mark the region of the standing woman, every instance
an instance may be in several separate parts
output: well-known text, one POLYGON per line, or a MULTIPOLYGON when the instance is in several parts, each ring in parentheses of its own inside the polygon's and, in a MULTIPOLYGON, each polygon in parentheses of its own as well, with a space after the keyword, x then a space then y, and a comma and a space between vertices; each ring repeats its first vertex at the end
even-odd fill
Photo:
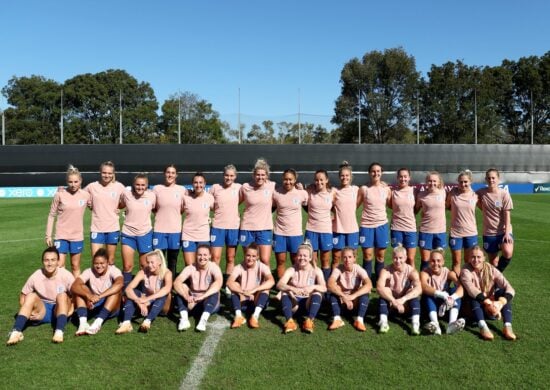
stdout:
POLYGON ((308 196, 307 191, 296 188, 297 174, 294 169, 286 169, 283 173, 283 178, 282 188, 276 189, 273 195, 273 202, 276 209, 276 217, 273 238, 273 246, 277 263, 277 272, 278 278, 282 277, 285 271, 285 265, 288 251, 292 259, 295 257, 297 250, 303 239, 302 222, 302 207, 307 205, 308 196))
POLYGON ((152 248, 152 234, 151 213, 156 204, 156 197, 154 193, 148 189, 148 177, 144 174, 139 174, 135 176, 131 190, 125 190, 121 198, 119 208, 126 210, 125 218, 122 230, 122 253, 124 285, 126 286, 132 279, 132 274, 134 263, 134 254, 137 249, 139 255, 139 264, 141 269, 145 266, 146 254, 150 252, 152 248))
POLYGON ((415 188, 409 185, 410 181, 410 170, 407 168, 400 168, 397 172, 397 188, 393 189, 389 201, 389 206, 392 210, 391 231, 391 244, 394 249, 399 245, 403 246, 406 250, 407 254, 407 263, 415 268, 415 260, 417 241, 416 221, 414 208, 415 204, 415 188))
POLYGON ((446 200, 446 196, 443 182, 439 173, 435 171, 430 171, 426 177, 426 190, 418 193, 415 205, 415 214, 422 210, 418 246, 420 247, 421 259, 421 270, 428 267, 431 250, 440 247, 445 249, 447 245, 446 240, 446 216, 445 212, 446 200))
POLYGON ((239 208, 241 184, 235 182, 237 175, 237 168, 233 165, 228 165, 224 168, 223 177, 223 185, 215 184, 211 187, 210 192, 214 198, 214 218, 210 235, 211 243, 212 261, 219 265, 221 260, 222 252, 224 245, 226 249, 225 256, 226 260, 225 273, 226 276, 231 275, 233 271, 239 236, 239 225, 240 221, 239 208))
POLYGON ((151 324, 161 312, 167 313, 170 307, 172 284, 172 276, 171 271, 167 269, 166 261, 162 252, 158 249, 145 254, 146 264, 135 276, 125 290, 127 299, 124 305, 123 321, 115 332, 117 334, 131 333, 133 329, 131 321, 136 309, 139 309, 140 313, 145 319, 139 327, 139 332, 146 333, 150 330, 151 324))
POLYGON ((181 233, 182 243, 185 265, 187 266, 194 263, 196 259, 197 249, 200 244, 204 244, 208 245, 210 240, 210 212, 214 206, 214 197, 205 191, 206 181, 202 172, 197 172, 192 179, 193 191, 183 196, 183 208, 185 216, 181 233))
POLYGON ((447 194, 446 207, 451 210, 451 216, 450 221, 451 225, 449 243, 452 252, 452 268, 456 275, 460 275, 461 264, 462 260, 462 249, 464 249, 464 258, 468 260, 471 256, 471 249, 477 245, 477 226, 476 222, 475 211, 478 200, 478 196, 471 188, 472 178, 472 174, 470 170, 464 170, 459 173, 458 178, 458 187, 454 188, 447 194))
POLYGON ((45 237, 45 241, 48 247, 55 246, 59 252, 59 263, 60 267, 65 267, 66 257, 69 253, 70 255, 72 273, 76 278, 80 273, 80 261, 84 243, 84 235, 83 220, 85 211, 90 197, 89 193, 81 189, 82 179, 80 171, 75 167, 70 164, 66 174, 67 186, 65 190, 56 192, 52 201, 50 211, 48 217, 45 237), (55 240, 52 239, 53 235, 54 225, 55 223, 55 240))
POLYGON ((480 336, 485 340, 491 341, 494 337, 485 320, 485 314, 498 318, 502 317, 504 324, 502 332, 505 339, 513 341, 517 339, 512 329, 512 310, 511 301, 515 295, 515 291, 505 277, 496 267, 485 261, 485 257, 481 248, 476 246, 471 250, 471 257, 469 261, 461 271, 460 280, 465 292, 471 303, 473 313, 480 330, 480 336))
POLYGON ((98 249, 105 247, 107 251, 109 264, 113 265, 115 261, 115 254, 117 245, 120 239, 120 234, 119 207, 120 198, 125 189, 123 184, 115 180, 115 168, 114 163, 110 161, 105 161, 100 166, 100 180, 87 185, 84 190, 91 194, 90 205, 92 213, 91 218, 90 238, 92 255, 96 253, 98 249))
POLYGON ((477 191, 478 199, 478 207, 482 210, 483 220, 483 246, 487 254, 490 263, 497 267, 502 273, 512 259, 514 246, 514 239, 512 234, 511 215, 513 204, 510 194, 505 190, 499 187, 500 177, 499 171, 495 168, 491 168, 486 171, 485 179, 488 187, 477 191), (497 256, 501 250, 501 257, 497 256))
POLYGON ((342 249, 347 246, 357 250, 359 242, 359 227, 357 221, 356 212, 357 208, 361 203, 359 187, 352 185, 352 167, 347 161, 343 161, 339 168, 340 187, 336 188, 333 204, 334 217, 332 225, 333 237, 333 267, 337 266, 340 262, 342 249))
POLYGON ((243 249, 247 247, 250 243, 254 242, 258 245, 260 252, 260 260, 269 267, 272 248, 272 232, 273 228, 272 209, 273 195, 275 187, 275 183, 269 180, 269 166, 265 160, 261 158, 256 161, 253 171, 253 182, 242 184, 240 195, 242 201, 245 205, 241 221, 239 236, 239 242, 243 249))
POLYGON ((363 252, 363 267, 371 279, 372 273, 372 261, 374 256, 376 260, 375 269, 376 279, 384 267, 384 258, 386 249, 389 243, 389 225, 386 211, 386 207, 391 197, 391 190, 389 186, 382 182, 382 167, 379 163, 373 162, 369 167, 370 184, 360 187, 360 198, 363 204, 359 237, 359 241, 363 252))
POLYGON ((181 236, 182 218, 181 220, 183 198, 187 191, 176 183, 177 175, 177 168, 173 163, 164 168, 164 183, 157 185, 153 188, 156 198, 156 203, 154 211, 155 215, 153 238, 153 249, 159 249, 163 251, 167 259, 168 267, 174 277, 176 274, 177 263, 181 242, 181 236))
POLYGON ((333 247, 332 226, 332 216, 331 212, 333 207, 334 191, 330 186, 328 173, 322 169, 315 172, 313 188, 308 189, 308 216, 306 226, 305 239, 309 240, 313 249, 313 260, 317 264, 317 255, 320 251, 320 262, 325 281, 327 281, 331 273, 330 260, 330 255, 333 247))
POLYGON ((306 318, 302 324, 302 330, 307 333, 312 333, 314 330, 314 321, 320 308, 322 296, 327 290, 323 274, 313 261, 312 257, 313 251, 310 243, 303 243, 299 247, 293 266, 287 269, 282 277, 277 284, 277 288, 281 293, 282 310, 286 320, 284 327, 284 333, 288 333, 297 330, 297 326, 293 318, 293 313, 298 314, 305 314, 306 318))

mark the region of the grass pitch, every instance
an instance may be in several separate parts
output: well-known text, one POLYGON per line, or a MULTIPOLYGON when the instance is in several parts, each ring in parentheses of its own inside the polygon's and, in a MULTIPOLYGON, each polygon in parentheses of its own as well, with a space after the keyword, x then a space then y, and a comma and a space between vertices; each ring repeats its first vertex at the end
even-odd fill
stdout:
MULTIPOLYGON (((515 343, 501 339, 501 322, 493 321, 490 325, 495 332, 495 342, 485 342, 478 338, 477 329, 468 326, 464 332, 453 336, 409 336, 409 324, 390 323, 390 333, 383 335, 376 334, 377 294, 371 294, 371 304, 366 318, 367 332, 359 334, 349 323, 343 328, 330 333, 325 329, 330 321, 329 307, 323 306, 313 335, 297 332, 286 336, 281 331, 283 317, 275 300, 261 319, 261 329, 255 330, 244 328, 225 331, 200 387, 205 389, 292 388, 308 389, 331 388, 450 388, 459 385, 477 388, 547 388, 550 378, 547 362, 550 358, 550 322, 548 289, 550 241, 549 197, 545 195, 513 195, 515 209, 512 216, 516 241, 514 259, 505 274, 517 291, 513 303, 514 329, 519 338, 515 343)), ((99 334, 93 337, 74 337, 74 324, 67 325, 65 343, 56 346, 50 342, 52 330, 48 325, 26 328, 24 341, 15 347, 0 346, 0 388, 135 388, 162 389, 179 388, 208 334, 192 332, 177 333, 175 319, 163 317, 154 322, 150 333, 115 336, 116 323, 112 319, 106 323, 99 334)), ((0 332, 5 338, 13 325, 13 316, 17 312, 19 292, 27 277, 41 265, 40 254, 44 247, 43 239, 50 199, 0 200, 0 286, 0 332)), ((83 256, 83 268, 89 265, 90 254, 88 243, 83 256)), ((220 314, 229 320, 233 317, 227 302, 220 314)), ((89 227, 88 216, 84 226, 89 227)), ((238 263, 242 257, 239 249, 238 263)))

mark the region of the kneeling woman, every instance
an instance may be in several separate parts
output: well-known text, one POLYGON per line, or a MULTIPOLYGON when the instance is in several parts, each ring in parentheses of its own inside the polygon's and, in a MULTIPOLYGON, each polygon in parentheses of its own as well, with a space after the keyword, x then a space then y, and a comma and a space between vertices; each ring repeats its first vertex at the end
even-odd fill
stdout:
POLYGON ((302 325, 302 330, 307 333, 312 333, 314 330, 314 320, 320 308, 323 293, 327 292, 325 281, 321 269, 317 268, 315 263, 312 258, 313 251, 310 243, 303 243, 298 247, 297 254, 294 261, 294 265, 286 270, 283 276, 277 284, 277 289, 281 290, 281 300, 283 313, 286 319, 284 330, 285 334, 297 330, 297 325, 292 317, 293 313, 299 314, 306 313, 307 317, 302 325))
POLYGON ((235 318, 231 326, 233 328, 237 328, 241 326, 246 322, 246 318, 242 314, 243 310, 253 312, 248 321, 250 328, 259 328, 259 317, 262 310, 267 306, 269 298, 269 290, 273 287, 275 283, 269 267, 259 261, 259 249, 256 243, 252 243, 245 249, 245 258, 243 262, 234 269, 227 282, 227 285, 231 292, 231 299, 233 307, 235 311, 235 318))
POLYGON ((458 315, 463 294, 463 288, 458 282, 458 276, 451 270, 444 266, 444 249, 438 248, 431 251, 429 263, 429 267, 421 271, 420 278, 422 287, 423 299, 427 308, 430 322, 426 325, 426 329, 431 333, 437 335, 441 335, 441 330, 438 319, 438 314, 442 317, 448 309, 449 311, 449 324, 446 330, 446 334, 454 334, 464 328, 465 322, 463 318, 458 319, 458 315), (452 283, 456 287, 450 287, 452 283))
POLYGON ((125 290, 127 299, 123 309, 123 321, 119 326, 115 333, 120 334, 128 333, 133 330, 131 320, 136 310, 139 309, 140 313, 145 319, 139 327, 139 332, 146 333, 149 331, 152 322, 162 312, 167 313, 170 307, 170 294, 172 287, 172 273, 167 267, 165 259, 162 251, 157 249, 144 255, 146 266, 136 274, 125 290))
POLYGON ((420 305, 419 298, 422 292, 418 272, 410 265, 406 263, 407 257, 407 252, 405 248, 401 246, 397 246, 393 251, 393 263, 382 270, 377 283, 377 290, 380 296, 379 305, 380 318, 379 323, 379 333, 387 333, 389 330, 388 320, 389 308, 402 315, 406 313, 410 313, 412 317, 412 335, 420 335, 420 305))
POLYGON ((71 291, 75 298, 76 308, 76 312, 79 319, 79 325, 76 335, 79 336, 87 334, 94 335, 98 333, 104 321, 117 315, 120 307, 123 285, 123 278, 122 273, 115 265, 109 265, 109 255, 108 250, 104 248, 99 248, 93 256, 92 267, 87 269, 80 275, 76 279, 72 286, 71 291), (88 315, 97 317, 90 327, 87 321, 88 315))
POLYGON ((74 280, 72 273, 63 268, 59 267, 59 251, 54 247, 47 247, 42 254, 42 261, 43 267, 32 274, 23 287, 20 296, 20 309, 16 317, 15 323, 9 335, 7 345, 14 345, 23 340, 23 330, 28 320, 34 324, 55 323, 55 331, 52 339, 53 343, 62 343, 64 330, 69 313, 72 309, 69 293, 74 280))
POLYGON ((496 267, 485 261, 485 257, 484 253, 480 247, 477 246, 472 249, 470 261, 461 271, 460 280, 471 303, 473 313, 480 329, 480 336, 485 340, 493 340, 494 336, 490 330, 485 320, 485 313, 490 316, 498 318, 502 317, 504 324, 502 333, 505 339, 510 340, 516 340, 516 336, 512 329, 512 311, 511 302, 515 294, 515 291, 503 275, 496 267))
POLYGON ((333 270, 327 284, 328 290, 331 294, 330 301, 334 317, 332 323, 329 327, 329 330, 335 330, 345 325, 340 316, 341 310, 341 305, 350 312, 355 308, 357 315, 353 325, 358 331, 365 331, 364 318, 368 307, 369 299, 369 294, 372 288, 372 283, 366 270, 356 264, 356 259, 355 250, 350 247, 345 247, 342 251, 342 259, 343 263, 333 270))
POLYGON ((207 322, 211 314, 218 310, 220 302, 220 292, 223 282, 223 276, 220 268, 216 263, 211 261, 211 254, 209 245, 203 244, 199 244, 197 248, 196 259, 194 263, 186 266, 178 276, 174 282, 174 288, 177 293, 175 297, 176 301, 176 307, 180 314, 180 320, 178 326, 178 331, 183 331, 190 328, 190 323, 188 317, 190 312, 193 314, 201 312, 201 317, 196 327, 196 331, 205 332, 207 322))

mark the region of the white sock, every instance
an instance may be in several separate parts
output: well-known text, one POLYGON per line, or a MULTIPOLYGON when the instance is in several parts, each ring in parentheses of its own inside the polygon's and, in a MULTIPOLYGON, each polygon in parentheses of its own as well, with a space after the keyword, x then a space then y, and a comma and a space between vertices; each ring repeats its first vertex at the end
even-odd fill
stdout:
POLYGON ((91 327, 94 328, 100 328, 102 325, 104 321, 102 318, 96 318, 93 323, 91 327))
POLYGON ((179 312, 181 319, 182 320, 188 320, 188 312, 184 310, 185 311, 180 311, 180 314, 179 312))
POLYGON ((412 325, 415 327, 419 327, 420 321, 420 316, 418 315, 413 315, 412 318, 412 325))
POLYGON ((129 320, 125 321, 123 321, 120 325, 120 326, 129 324, 132 322, 129 320))
POLYGON ((510 327, 513 325, 509 322, 505 322, 504 325, 506 327, 510 327))
POLYGON ((210 313, 206 312, 203 312, 200 319, 200 322, 205 322, 205 324, 208 320, 210 316, 210 313))
POLYGON ((438 321, 437 312, 435 311, 430 311, 429 314, 429 318, 431 322, 435 322, 437 323, 438 321))
POLYGON ((87 323, 87 317, 79 317, 79 324, 81 325, 85 325, 83 324, 87 323))
POLYGON ((480 320, 478 323, 478 327, 481 328, 487 328, 487 324, 485 320, 480 320))
POLYGON ((242 311, 240 310, 235 310, 235 316, 237 317, 241 317, 242 315, 242 311))
POLYGON ((364 323, 364 321, 363 317, 357 316, 356 319, 356 321, 362 324, 364 323))
POLYGON ((454 308, 451 308, 449 316, 449 323, 452 323, 456 321, 458 317, 459 312, 457 308, 453 307, 454 308))
POLYGON ((334 316, 333 321, 340 320, 341 320, 341 317, 339 316, 334 316))
POLYGON ((383 314, 380 315, 380 319, 379 323, 382 324, 387 324, 388 320, 388 319, 387 315, 383 314))
POLYGON ((149 319, 145 319, 142 324, 142 325, 146 325, 146 326, 151 324, 151 320, 149 319))
POLYGON ((253 316, 256 319, 258 319, 263 309, 261 307, 257 306, 256 306, 254 311, 253 316))

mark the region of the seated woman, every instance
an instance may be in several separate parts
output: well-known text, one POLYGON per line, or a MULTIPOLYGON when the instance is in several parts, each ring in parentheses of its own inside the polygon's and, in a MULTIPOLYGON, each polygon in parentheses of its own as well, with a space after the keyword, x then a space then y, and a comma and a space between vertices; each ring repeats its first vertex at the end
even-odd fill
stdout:
POLYGON ((125 334, 133 331, 131 320, 136 310, 139 309, 140 313, 145 319, 139 327, 139 332, 146 333, 149 331, 152 322, 162 312, 167 313, 170 307, 172 284, 172 273, 168 268, 163 253, 159 248, 146 254, 145 255, 145 267, 139 271, 126 288, 125 292, 127 299, 123 308, 123 320, 114 334, 125 334))
POLYGON ((302 325, 302 330, 307 333, 312 333, 314 330, 314 320, 320 308, 323 294, 327 291, 325 281, 321 269, 317 268, 315 263, 312 258, 313 251, 310 244, 307 242, 302 244, 298 247, 297 254, 294 260, 294 265, 286 270, 282 277, 277 284, 277 288, 281 293, 281 300, 283 313, 286 319, 284 327, 284 333, 288 333, 297 330, 297 325, 292 317, 293 313, 297 315, 306 314, 307 316, 302 325))
POLYGON ((72 306, 69 294, 74 280, 72 273, 59 266, 59 251, 54 247, 47 247, 42 254, 42 261, 43 267, 32 274, 23 286, 20 296, 20 308, 6 344, 13 345, 22 341, 24 337, 22 331, 29 320, 34 324, 55 323, 55 329, 52 342, 57 343, 63 343, 63 334, 72 306))
POLYGON ((492 341, 494 337, 487 324, 485 318, 485 313, 492 317, 498 318, 502 317, 504 324, 502 332, 505 339, 513 341, 517 339, 512 329, 512 310, 511 301, 515 295, 515 291, 508 281, 496 267, 485 261, 485 257, 484 253, 480 247, 477 246, 472 249, 470 262, 461 270, 460 281, 463 286, 466 296, 470 301, 473 313, 480 330, 480 336, 485 340, 492 341))
POLYGON ((79 336, 87 334, 94 335, 98 333, 104 321, 117 315, 119 311, 122 293, 123 283, 123 276, 121 271, 114 265, 109 265, 109 254, 106 248, 99 248, 93 256, 92 267, 87 269, 80 275, 76 279, 72 286, 71 291, 75 298, 76 312, 79 319, 79 325, 76 335, 79 336), (88 323, 88 315, 96 317, 91 326, 88 323))
POLYGON ((330 301, 333 313, 333 321, 328 329, 335 330, 345 325, 340 316, 342 305, 347 311, 351 312, 356 308, 356 318, 353 324, 354 328, 363 332, 366 330, 364 323, 364 319, 369 303, 369 294, 372 288, 372 283, 365 269, 356 264, 356 259, 355 250, 349 246, 342 249, 342 264, 333 270, 328 280, 327 285, 328 290, 331 294, 330 301))
POLYGON ((230 328, 237 328, 243 325, 247 321, 242 311, 249 312, 253 312, 248 321, 249 328, 259 328, 259 317, 262 310, 267 306, 269 298, 269 290, 274 286, 275 282, 269 267, 259 261, 259 249, 256 243, 252 243, 245 249, 245 259, 241 264, 235 267, 227 282, 227 285, 231 292, 231 300, 235 313, 235 318, 230 328))
POLYGON ((393 251, 393 263, 382 270, 377 283, 377 290, 380 296, 379 305, 380 316, 379 325, 379 333, 387 333, 389 330, 388 320, 389 308, 400 315, 407 314, 411 314, 412 318, 412 335, 420 335, 420 307, 419 298, 422 292, 418 272, 410 265, 406 263, 407 257, 407 252, 405 248, 401 246, 396 246, 393 251))
POLYGON ((446 311, 449 310, 449 323, 446 330, 446 334, 454 334, 464 328, 465 322, 463 318, 458 318, 463 290, 454 271, 450 270, 444 266, 444 248, 436 248, 430 252, 429 266, 420 272, 420 279, 422 288, 423 300, 427 308, 430 322, 426 324, 426 329, 431 333, 437 335, 441 335, 441 328, 438 320, 438 316, 443 317, 446 311), (454 283, 454 287, 450 286, 454 283))
POLYGON ((203 244, 199 244, 197 248, 196 259, 193 264, 186 266, 178 276, 174 282, 174 289, 178 295, 175 296, 176 302, 176 307, 180 314, 180 320, 178 326, 178 330, 183 331, 190 328, 190 323, 188 318, 189 314, 201 313, 200 319, 196 327, 197 332, 205 332, 207 322, 211 314, 218 310, 220 301, 220 292, 223 282, 223 276, 220 268, 216 263, 211 261, 211 254, 209 245, 203 244))

